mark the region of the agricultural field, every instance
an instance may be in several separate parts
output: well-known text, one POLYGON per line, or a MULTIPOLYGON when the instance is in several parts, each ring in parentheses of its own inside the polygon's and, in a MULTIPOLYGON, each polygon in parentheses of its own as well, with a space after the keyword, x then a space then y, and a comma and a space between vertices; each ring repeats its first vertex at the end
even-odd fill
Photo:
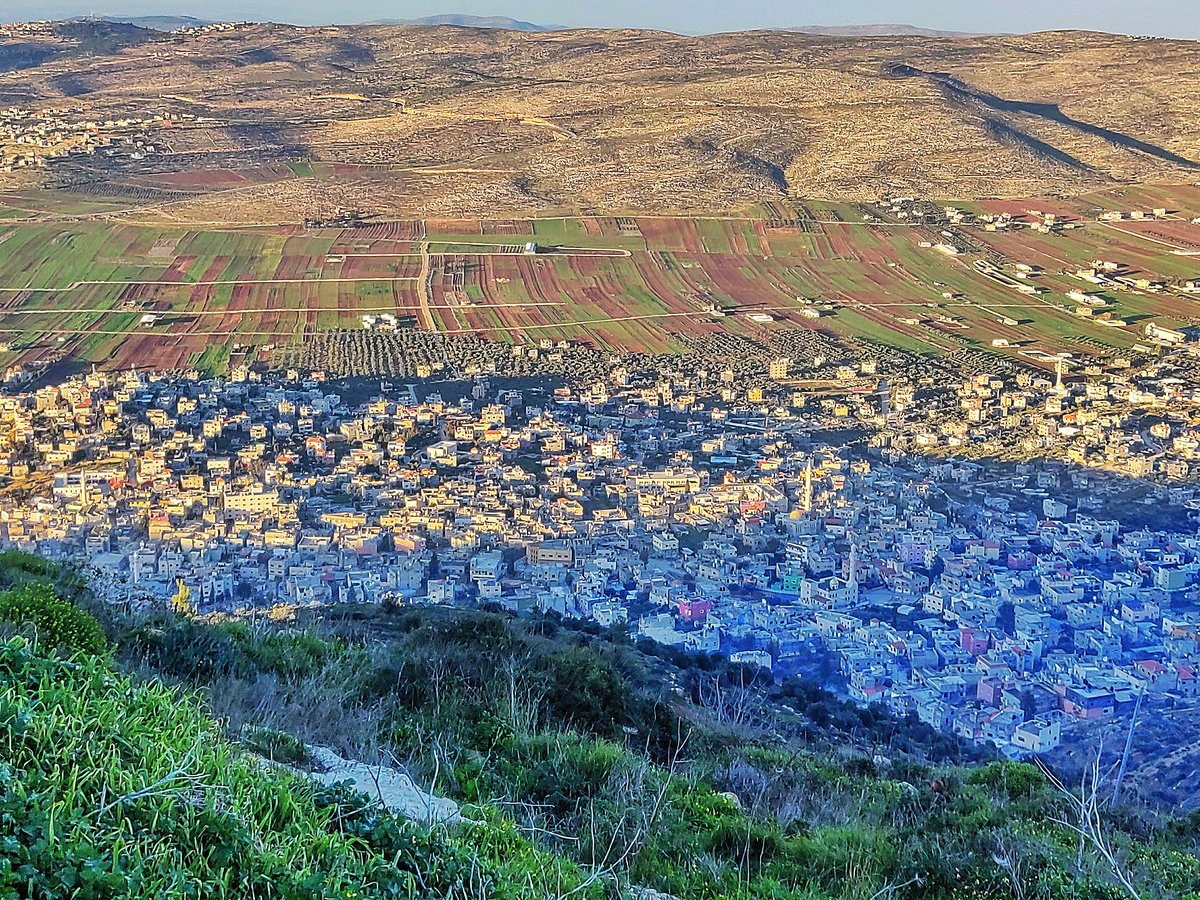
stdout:
MULTIPOLYGON (((570 341, 616 351, 671 353, 686 351, 690 339, 725 332, 756 340, 775 330, 813 329, 848 343, 879 343, 930 355, 972 348, 1035 360, 1064 351, 1079 356, 1121 354, 1138 343, 1148 320, 1170 327, 1200 324, 1200 296, 1185 292, 1183 284, 1200 276, 1200 226, 1190 222, 1200 205, 1200 190, 1181 187, 1174 192, 1146 189, 1136 198, 1096 195, 1067 200, 979 201, 966 207, 975 212, 1006 212, 1021 220, 1033 211, 1052 212, 1080 227, 1048 236, 1027 228, 1004 233, 962 227, 967 250, 954 256, 931 246, 944 238, 921 224, 864 220, 863 207, 850 203, 770 204, 759 217, 603 216, 492 220, 371 221, 352 227, 201 227, 114 216, 76 196, 41 196, 33 213, 16 194, 0 198, 0 367, 63 359, 104 366, 217 371, 326 330, 364 327, 364 317, 394 316, 398 327, 483 336, 507 342, 570 341), (1096 260, 1120 262, 1131 277, 1165 283, 1162 291, 1098 290, 1073 276, 1096 260), (1156 203, 1173 210, 1166 220, 1099 222, 1099 211, 1156 203), (1096 297, 1089 319, 1067 294, 1086 290, 1096 297), (1034 271, 1020 277, 1037 292, 1018 290, 1012 278, 1023 265, 1034 271), (976 263, 991 265, 1000 277, 989 277, 976 263)), ((232 185, 264 178, 304 177, 306 173, 281 166, 155 182, 177 190, 204 184, 232 185)))

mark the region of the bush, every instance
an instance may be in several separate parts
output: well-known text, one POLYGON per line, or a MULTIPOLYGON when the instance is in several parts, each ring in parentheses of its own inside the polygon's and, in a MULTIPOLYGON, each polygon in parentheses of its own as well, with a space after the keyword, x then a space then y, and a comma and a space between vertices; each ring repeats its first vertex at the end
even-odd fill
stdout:
POLYGON ((52 578, 56 573, 56 567, 46 559, 20 551, 11 549, 0 552, 0 577, 6 584, 13 585, 30 580, 44 580, 52 578))
POLYGON ((218 676, 231 674, 242 668, 242 654, 233 637, 224 630, 188 619, 176 617, 154 617, 131 628, 119 640, 120 647, 140 662, 144 662, 156 671, 174 678, 187 679, 194 684, 208 683, 218 676))
POLYGON ((300 678, 312 675, 324 668, 340 653, 342 648, 336 643, 306 631, 257 630, 241 622, 222 624, 218 629, 231 636, 245 660, 245 664, 252 673, 268 672, 285 679, 300 678))
POLYGON ((304 743, 291 735, 276 729, 261 727, 247 727, 242 730, 241 740, 248 748, 269 760, 298 768, 310 767, 312 763, 311 755, 304 743))
POLYGON ((617 744, 568 732, 552 732, 529 736, 511 735, 486 756, 475 752, 459 766, 456 775, 469 800, 477 802, 491 797, 508 795, 514 801, 536 804, 562 815, 576 808, 581 802, 601 794, 614 774, 630 762, 630 756, 617 744))
POLYGON ((1046 788, 1047 784, 1046 778, 1037 767, 1029 764, 1007 761, 996 761, 977 768, 971 771, 967 778, 968 783, 987 787, 1001 794, 1012 801, 1031 797, 1038 791, 1046 788))
POLYGON ((69 654, 80 653, 99 655, 105 652, 107 642, 99 622, 88 613, 59 598, 50 586, 43 584, 28 584, 0 594, 0 620, 22 628, 31 628, 39 644, 47 648, 66 650, 69 654))
POLYGON ((206 684, 223 675, 251 679, 265 673, 287 680, 312 676, 323 669, 344 651, 340 645, 308 632, 260 631, 238 622, 213 625, 172 615, 156 615, 127 630, 121 644, 135 656, 156 669, 173 677, 186 679, 194 684, 206 684))

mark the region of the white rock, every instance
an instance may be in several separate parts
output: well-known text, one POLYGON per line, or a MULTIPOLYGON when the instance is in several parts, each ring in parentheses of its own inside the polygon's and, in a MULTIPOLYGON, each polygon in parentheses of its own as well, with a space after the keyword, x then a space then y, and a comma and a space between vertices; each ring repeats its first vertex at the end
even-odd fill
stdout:
POLYGON ((633 887, 631 890, 631 900, 678 900, 674 896, 646 887, 633 887))
POLYGON ((316 767, 322 770, 303 774, 326 786, 342 782, 351 782, 354 789, 381 804, 390 811, 397 813, 413 821, 429 825, 440 824, 456 824, 466 821, 461 815, 458 806, 454 801, 430 794, 420 789, 405 772, 385 766, 368 766, 360 762, 345 760, 328 748, 309 746, 308 750, 316 767))

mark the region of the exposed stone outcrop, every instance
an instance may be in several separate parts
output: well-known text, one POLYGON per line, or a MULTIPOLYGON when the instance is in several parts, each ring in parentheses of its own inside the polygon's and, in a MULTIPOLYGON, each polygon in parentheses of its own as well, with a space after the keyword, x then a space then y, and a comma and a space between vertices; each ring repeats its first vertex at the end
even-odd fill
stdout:
POLYGON ((466 821, 454 801, 428 793, 418 787, 409 775, 398 769, 385 766, 370 766, 356 761, 344 759, 330 749, 308 745, 313 771, 292 770, 325 785, 350 782, 355 790, 380 803, 386 808, 411 820, 427 824, 456 824, 466 821))

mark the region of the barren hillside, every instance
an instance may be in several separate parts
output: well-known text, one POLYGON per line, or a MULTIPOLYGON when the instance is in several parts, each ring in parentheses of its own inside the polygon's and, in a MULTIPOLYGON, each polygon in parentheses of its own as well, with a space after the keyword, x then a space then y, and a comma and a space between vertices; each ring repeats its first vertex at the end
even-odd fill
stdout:
POLYGON ((325 163, 310 176, 172 198, 163 214, 193 220, 302 215, 334 205, 379 212, 427 215, 518 214, 550 209, 659 210, 729 210, 784 197, 874 197, 892 192, 957 197, 1081 191, 1116 182, 1179 182, 1200 179, 1200 57, 1193 43, 1078 33, 951 39, 916 37, 841 38, 782 32, 739 33, 696 38, 641 31, 513 32, 442 27, 373 26, 307 29, 263 25, 228 31, 152 36, 93 53, 37 54, 0 80, 0 103, 79 110, 88 115, 195 115, 165 131, 157 154, 134 163, 76 162, 49 166, 44 177, 92 189, 162 172, 244 168, 266 162, 325 163))

